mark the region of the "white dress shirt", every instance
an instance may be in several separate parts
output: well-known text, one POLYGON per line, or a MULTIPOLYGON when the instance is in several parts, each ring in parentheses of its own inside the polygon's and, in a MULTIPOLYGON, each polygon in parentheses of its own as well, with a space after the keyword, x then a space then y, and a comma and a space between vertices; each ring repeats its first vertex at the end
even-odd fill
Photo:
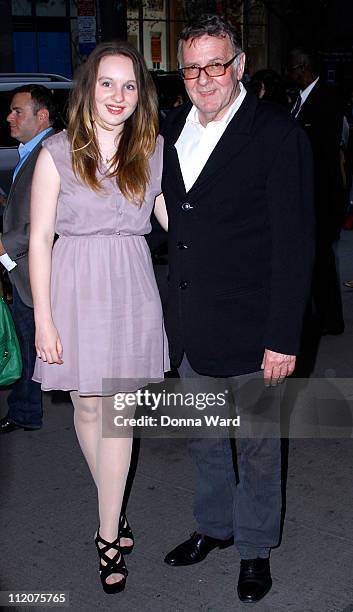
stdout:
MULTIPOLYGON (((5 267, 7 271, 10 271, 17 266, 16 262, 15 262, 11 259, 7 253, 3 254, 5 255, 0 256, 0 260, 1 264, 5 267)), ((1 240, 1 236, 0 234, 0 238, 1 240)))
POLYGON ((209 122, 205 127, 200 123, 197 109, 194 105, 188 115, 183 129, 175 145, 178 154, 179 162, 183 178, 186 191, 189 191, 197 179, 211 154, 235 114, 239 109, 246 95, 246 88, 239 82, 240 90, 239 94, 223 118, 209 122))
POLYGON ((15 168, 13 175, 12 181, 14 182, 14 180, 19 170, 34 149, 44 137, 47 134, 53 129, 49 127, 39 133, 26 143, 20 143, 18 149, 19 157, 19 161, 15 168))

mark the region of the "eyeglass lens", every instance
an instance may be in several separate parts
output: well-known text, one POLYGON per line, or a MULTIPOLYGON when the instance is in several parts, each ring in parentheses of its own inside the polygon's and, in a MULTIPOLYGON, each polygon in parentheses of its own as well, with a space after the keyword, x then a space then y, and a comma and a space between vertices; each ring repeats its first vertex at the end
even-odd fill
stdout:
POLYGON ((180 70, 184 79, 186 80, 199 78, 201 71, 205 72, 207 76, 213 77, 222 76, 225 74, 226 69, 234 60, 238 56, 234 56, 233 58, 224 64, 216 62, 217 63, 207 65, 203 67, 193 66, 181 68, 180 70))

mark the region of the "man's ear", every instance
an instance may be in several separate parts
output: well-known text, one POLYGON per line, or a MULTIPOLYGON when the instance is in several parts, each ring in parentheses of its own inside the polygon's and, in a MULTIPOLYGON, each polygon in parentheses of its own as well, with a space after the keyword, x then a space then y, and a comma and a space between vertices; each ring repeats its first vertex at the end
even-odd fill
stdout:
POLYGON ((246 58, 246 56, 244 52, 242 52, 238 57, 236 60, 237 67, 236 70, 237 75, 237 79, 239 82, 242 78, 244 73, 246 58))
POLYGON ((42 123, 46 123, 49 122, 49 113, 48 109, 44 108, 43 108, 38 111, 38 117, 42 123))

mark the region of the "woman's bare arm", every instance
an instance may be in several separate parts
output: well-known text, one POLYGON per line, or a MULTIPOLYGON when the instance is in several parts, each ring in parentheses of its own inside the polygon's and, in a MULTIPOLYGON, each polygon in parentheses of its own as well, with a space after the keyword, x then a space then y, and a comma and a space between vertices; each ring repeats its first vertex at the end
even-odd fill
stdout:
POLYGON ((60 187, 60 178, 50 153, 44 148, 40 154, 35 169, 32 184, 30 226, 29 265, 31 287, 33 299, 36 328, 36 345, 37 355, 49 363, 62 363, 62 346, 52 319, 50 295, 51 261, 57 204, 60 187))
POLYGON ((155 203, 154 212, 155 215, 158 221, 162 227, 165 231, 168 231, 168 216, 166 208, 165 201, 163 194, 160 194, 156 199, 155 203))

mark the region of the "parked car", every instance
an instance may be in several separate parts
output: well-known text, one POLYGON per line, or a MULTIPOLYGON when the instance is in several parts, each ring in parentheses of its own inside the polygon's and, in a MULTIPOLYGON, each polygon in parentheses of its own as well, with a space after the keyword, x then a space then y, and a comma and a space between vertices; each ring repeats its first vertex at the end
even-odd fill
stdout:
POLYGON ((0 73, 0 187, 3 192, 8 193, 11 185, 13 170, 18 161, 18 140, 11 138, 8 124, 5 118, 9 115, 9 110, 13 89, 26 84, 39 84, 49 88, 53 93, 58 110, 57 117, 54 127, 55 131, 59 131, 65 127, 67 116, 67 108, 68 94, 73 85, 73 81, 62 76, 54 74, 36 73, 0 73))

